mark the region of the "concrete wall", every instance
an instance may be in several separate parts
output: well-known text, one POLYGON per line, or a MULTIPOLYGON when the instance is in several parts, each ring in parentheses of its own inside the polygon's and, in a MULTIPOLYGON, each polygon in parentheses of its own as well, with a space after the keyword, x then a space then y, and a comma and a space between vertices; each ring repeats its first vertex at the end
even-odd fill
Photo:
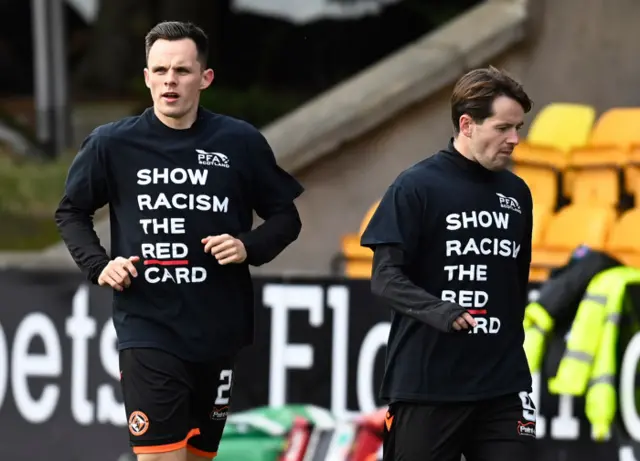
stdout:
MULTIPOLYGON (((531 39, 490 63, 508 70, 523 82, 536 104, 528 122, 538 109, 553 101, 590 103, 600 112, 612 106, 640 105, 640 60, 638 54, 640 39, 640 3, 635 0, 537 0, 531 2, 533 19, 531 39)), ((340 239, 343 234, 356 231, 366 210, 382 193, 399 172, 445 145, 451 134, 448 99, 451 88, 447 88, 405 111, 393 120, 341 148, 335 153, 296 174, 308 190, 298 201, 303 221, 303 230, 299 240, 268 266, 257 269, 255 273, 328 273, 332 257, 340 251, 340 239)))

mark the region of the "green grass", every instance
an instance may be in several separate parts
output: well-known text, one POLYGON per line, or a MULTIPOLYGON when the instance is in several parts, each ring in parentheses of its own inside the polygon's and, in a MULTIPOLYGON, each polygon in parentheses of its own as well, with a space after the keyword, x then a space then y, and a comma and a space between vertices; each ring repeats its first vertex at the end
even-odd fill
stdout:
POLYGON ((54 162, 16 161, 5 155, 0 155, 0 250, 31 250, 43 248, 58 241, 59 237, 53 219, 53 215, 64 189, 64 184, 71 157, 67 155, 54 162))

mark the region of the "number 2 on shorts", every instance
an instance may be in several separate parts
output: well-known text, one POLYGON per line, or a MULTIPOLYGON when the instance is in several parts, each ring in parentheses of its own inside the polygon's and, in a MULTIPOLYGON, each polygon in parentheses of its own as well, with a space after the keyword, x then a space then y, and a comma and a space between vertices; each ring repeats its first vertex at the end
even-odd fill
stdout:
POLYGON ((215 405, 229 405, 229 392, 231 388, 232 384, 232 370, 227 369, 221 371, 220 375, 220 379, 221 383, 217 389, 217 396, 215 401, 215 405))

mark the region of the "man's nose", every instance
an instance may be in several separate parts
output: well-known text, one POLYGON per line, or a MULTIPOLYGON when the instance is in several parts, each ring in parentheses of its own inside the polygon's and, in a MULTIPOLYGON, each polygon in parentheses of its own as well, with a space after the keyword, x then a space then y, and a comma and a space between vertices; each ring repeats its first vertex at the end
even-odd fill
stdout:
POLYGON ((508 139, 507 137, 507 141, 509 144, 516 145, 519 143, 519 134, 517 130, 516 129, 512 129, 514 130, 511 130, 508 139))
POLYGON ((175 72, 171 71, 170 71, 166 73, 165 78, 165 82, 164 82, 166 86, 172 86, 176 84, 175 72))

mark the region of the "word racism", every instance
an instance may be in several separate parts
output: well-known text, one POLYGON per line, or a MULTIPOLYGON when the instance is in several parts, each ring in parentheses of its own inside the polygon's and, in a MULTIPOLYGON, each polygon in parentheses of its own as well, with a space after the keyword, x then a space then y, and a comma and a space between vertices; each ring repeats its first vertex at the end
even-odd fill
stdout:
MULTIPOLYGON (((502 326, 499 317, 488 316, 486 307, 490 297, 486 291, 478 290, 453 290, 447 289, 442 291, 441 298, 442 300, 456 303, 465 308, 473 315, 477 323, 473 329, 469 330, 469 334, 497 334, 502 326)), ((470 238, 466 241, 456 240, 446 240, 446 258, 468 255, 487 256, 500 256, 508 258, 517 258, 520 250, 520 243, 505 238, 470 238)), ((508 212, 471 211, 473 212, 452 213, 446 216, 447 230, 454 232, 461 229, 479 228, 507 230, 509 225, 509 216, 508 212)), ((488 282, 488 266, 484 264, 463 265, 459 264, 451 265, 447 264, 443 268, 447 275, 447 282, 488 282)))
MULTIPOLYGON (((173 242, 150 242, 141 243, 141 254, 145 267, 144 276, 146 281, 153 284, 162 283, 202 283, 208 278, 206 268, 189 265, 189 247, 181 241, 173 242)), ((164 193, 160 193, 155 196, 148 194, 138 194, 137 199, 139 212, 175 210, 183 210, 222 213, 228 213, 229 198, 193 193, 176 193, 170 196, 164 193)), ((190 188, 206 186, 209 170, 205 169, 160 169, 153 169, 142 169, 137 172, 137 185, 144 186, 162 184, 184 185, 190 188)), ((170 235, 178 236, 186 234, 186 219, 182 217, 143 217, 139 221, 145 236, 170 235)))

